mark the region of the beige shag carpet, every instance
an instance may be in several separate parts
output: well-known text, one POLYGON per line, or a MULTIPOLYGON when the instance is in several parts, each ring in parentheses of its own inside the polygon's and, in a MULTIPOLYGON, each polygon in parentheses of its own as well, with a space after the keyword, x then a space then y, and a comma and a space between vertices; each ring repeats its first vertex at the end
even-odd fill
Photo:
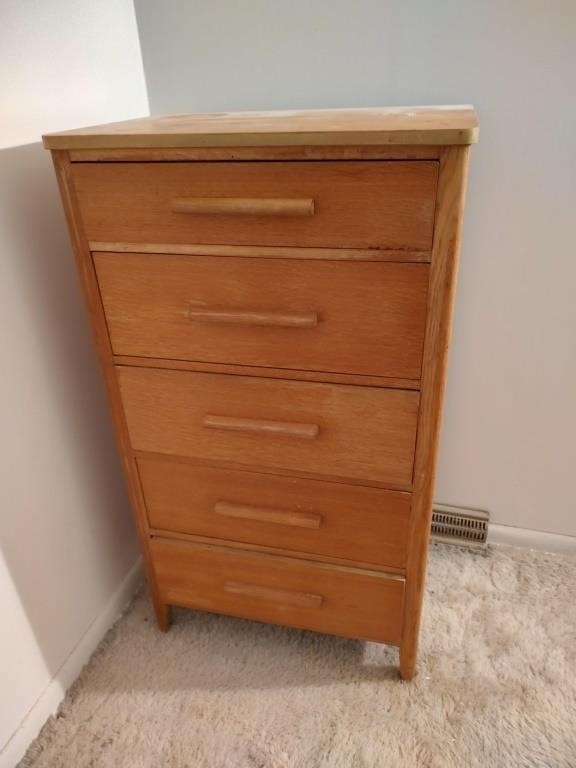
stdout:
POLYGON ((576 561, 567 557, 511 548, 490 548, 485 554, 437 544, 432 551, 419 674, 411 684, 398 681, 395 649, 202 613, 176 611, 174 628, 165 636, 155 629, 147 599, 141 595, 106 639, 66 698, 59 714, 48 722, 22 762, 21 768, 576 768, 576 561))

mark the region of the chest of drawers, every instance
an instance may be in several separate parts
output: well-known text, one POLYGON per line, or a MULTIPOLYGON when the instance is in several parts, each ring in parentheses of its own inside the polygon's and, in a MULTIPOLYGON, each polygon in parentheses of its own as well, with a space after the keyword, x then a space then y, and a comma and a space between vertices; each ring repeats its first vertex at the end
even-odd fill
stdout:
POLYGON ((400 674, 408 680, 415 671, 439 432, 469 150, 477 135, 477 120, 471 107, 200 115, 145 119, 44 136, 53 157, 109 399, 159 627, 168 630, 172 604, 395 645, 400 648, 400 674))

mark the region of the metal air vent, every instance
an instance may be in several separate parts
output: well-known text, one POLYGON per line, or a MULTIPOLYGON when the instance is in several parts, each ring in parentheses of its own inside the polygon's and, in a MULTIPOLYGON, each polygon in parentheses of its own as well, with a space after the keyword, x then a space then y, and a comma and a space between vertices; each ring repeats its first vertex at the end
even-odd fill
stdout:
POLYGON ((442 541, 474 546, 485 546, 487 539, 489 515, 486 511, 468 509, 452 506, 435 504, 433 509, 431 534, 434 539, 442 541))

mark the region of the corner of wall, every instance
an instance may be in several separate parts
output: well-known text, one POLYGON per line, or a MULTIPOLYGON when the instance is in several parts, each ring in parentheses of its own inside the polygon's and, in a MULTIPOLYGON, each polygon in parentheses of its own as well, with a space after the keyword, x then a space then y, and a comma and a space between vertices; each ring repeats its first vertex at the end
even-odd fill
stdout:
POLYGON ((144 577, 141 559, 138 558, 80 639, 70 653, 8 741, 0 751, 0 768, 13 768, 21 760, 32 741, 38 734, 48 718, 56 712, 68 689, 77 678, 104 637, 130 604, 144 577))

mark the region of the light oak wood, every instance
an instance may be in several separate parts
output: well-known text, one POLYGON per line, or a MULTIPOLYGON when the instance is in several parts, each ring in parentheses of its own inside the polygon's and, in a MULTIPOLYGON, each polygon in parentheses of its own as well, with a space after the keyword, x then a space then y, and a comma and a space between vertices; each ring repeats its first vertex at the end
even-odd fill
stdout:
POLYGON ((158 625, 162 631, 166 631, 170 624, 170 610, 160 597, 148 547, 149 535, 145 512, 145 507, 134 458, 132 454, 117 383, 108 333, 101 303, 93 264, 84 231, 71 176, 69 159, 66 152, 54 151, 52 156, 79 277, 94 341, 98 356, 109 407, 114 425, 118 449, 122 463, 131 505, 143 555, 143 560, 158 625))
POLYGON ((205 428, 241 432, 246 432, 264 435, 276 435, 308 440, 317 438, 320 430, 319 425, 249 418, 241 418, 208 414, 202 419, 202 424, 205 428))
POLYGON ((451 329, 465 197, 468 160, 468 148, 447 148, 442 153, 436 224, 430 282, 429 307, 422 377, 421 407, 415 464, 410 538, 407 566, 407 586, 400 655, 400 674, 405 679, 411 679, 415 675, 423 593, 425 581, 440 428, 445 387, 448 350, 451 329))
POLYGON ((261 378, 272 378, 285 379, 365 386, 374 386, 399 389, 419 390, 420 384, 419 380, 401 378, 339 373, 322 371, 310 371, 294 369, 262 367, 194 361, 184 361, 171 359, 151 358, 132 356, 116 355, 114 359, 117 365, 174 370, 194 371, 210 373, 220 373, 245 376, 255 376, 261 378))
POLYGON ((239 325, 250 325, 270 327, 310 328, 318 325, 318 313, 302 313, 298 314, 292 313, 243 311, 239 310, 213 309, 208 308, 204 309, 192 305, 188 309, 187 315, 189 319, 202 322, 239 325))
POLYGON ((280 546, 270 547, 253 543, 246 543, 234 540, 209 537, 150 528, 150 536, 185 541, 190 543, 213 546, 217 545, 239 550, 286 557, 292 559, 303 560, 318 563, 335 565, 362 570, 370 572, 376 571, 392 575, 405 576, 405 569, 393 566, 368 563, 357 560, 351 560, 330 556, 325 556, 317 553, 311 554, 305 552, 284 549, 280 546))
POLYGON ((404 490, 411 489, 419 394, 414 392, 382 389, 150 369, 118 367, 117 371, 132 447, 136 450, 203 458, 213 462, 227 461, 257 468, 286 469, 339 479, 376 480, 404 490), (224 432, 203 427, 203 420, 208 414, 275 421, 319 424, 318 438, 311 440, 296 440, 292 437, 238 431, 224 432))
POLYGON ((122 355, 332 372, 420 380, 425 326, 429 268, 428 264, 399 264, 249 259, 229 257, 223 260, 207 256, 186 256, 147 254, 98 253, 93 254, 114 353, 122 355))
POLYGON ((176 213, 196 215, 229 215, 252 216, 312 216, 315 212, 314 199, 282 198, 229 198, 207 197, 205 198, 177 198, 171 202, 171 210, 176 213))
POLYGON ((71 148, 52 152, 102 367, 159 627, 167 630, 173 604, 399 645, 401 677, 409 680, 415 672, 447 355, 463 209, 469 144, 477 139, 477 119, 472 109, 399 109, 191 116, 148 119, 45 137, 46 146, 71 148))
MULTIPOLYGON (((164 459, 169 458, 174 461, 197 466, 208 467, 216 466, 221 469, 248 471, 294 479, 298 478, 325 481, 330 483, 390 490, 394 490, 398 488, 397 482, 383 481, 379 478, 349 477, 327 475, 306 469, 281 466, 254 465, 246 462, 243 457, 235 456, 233 460, 223 459, 216 460, 202 456, 192 456, 145 450, 134 448, 133 453, 136 459, 149 456, 164 459)), ((411 491, 411 487, 402 490, 411 491)))
POLYGON ((478 140, 478 121, 472 106, 431 107, 410 107, 291 111, 222 113, 149 117, 51 134, 43 135, 44 147, 54 149, 148 148, 157 147, 166 148, 242 146, 333 145, 358 145, 419 144, 438 145, 471 144, 478 140))
POLYGON ((430 160, 439 158, 441 147, 429 145, 412 145, 318 146, 307 146, 295 145, 282 147, 202 147, 188 148, 100 149, 71 150, 69 154, 72 162, 195 162, 246 161, 250 160, 267 161, 321 160, 384 160, 395 159, 416 160, 421 159, 430 160))
POLYGON ((408 161, 352 162, 229 163, 74 163, 73 174, 88 240, 102 241, 150 242, 276 246, 338 247, 416 250, 430 250, 432 238, 438 163, 434 161, 408 161), (188 216, 173 212, 172 201, 177 197, 227 197, 301 197, 315 199, 315 215, 294 217, 217 215, 188 216))
POLYGON ((128 243, 109 241, 90 241, 91 251, 99 251, 121 253, 146 253, 233 257, 252 258, 269 258, 313 260, 348 261, 422 262, 429 262, 431 258, 431 251, 414 251, 369 249, 282 247, 211 245, 205 245, 154 243, 128 243))
POLYGON ((399 630, 403 604, 404 580, 396 576, 231 549, 203 546, 175 540, 153 538, 150 545, 162 598, 166 603, 341 635, 397 644, 401 638, 399 630), (314 598, 304 603, 287 604, 288 593, 318 596, 322 598, 321 604, 314 598), (251 587, 242 594, 226 585, 234 582, 251 587))
POLYGON ((266 600, 282 605, 310 608, 320 608, 324 600, 323 596, 311 593, 296 592, 265 587, 259 585, 249 584, 233 581, 225 581, 223 586, 224 592, 245 597, 266 600))
POLYGON ((214 505, 214 513, 230 518, 236 518, 244 520, 254 520, 262 522, 305 528, 319 528, 323 519, 321 515, 290 510, 266 508, 221 501, 217 501, 214 505))
POLYGON ((363 564, 367 567, 382 566, 403 570, 406 560, 411 498, 407 493, 259 473, 199 466, 171 458, 143 455, 138 458, 138 469, 146 500, 148 520, 151 529, 191 534, 216 539, 226 540, 308 554, 316 560, 320 556, 363 564))

